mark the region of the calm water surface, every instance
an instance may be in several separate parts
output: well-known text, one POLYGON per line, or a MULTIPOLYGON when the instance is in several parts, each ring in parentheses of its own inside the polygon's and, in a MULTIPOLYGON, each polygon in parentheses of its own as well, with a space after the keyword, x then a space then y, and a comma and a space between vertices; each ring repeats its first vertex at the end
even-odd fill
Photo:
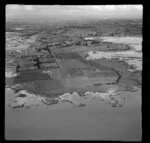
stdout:
POLYGON ((15 139, 16 140, 25 140, 30 139, 35 140, 54 139, 61 140, 65 139, 78 140, 112 140, 135 141, 140 141, 142 133, 141 124, 141 91, 135 92, 121 92, 128 98, 125 102, 123 107, 119 108, 114 108, 107 104, 96 99, 89 99, 89 104, 85 107, 77 107, 71 104, 66 102, 62 102, 58 104, 47 106, 46 105, 38 106, 29 109, 21 108, 13 109, 7 106, 7 102, 15 96, 11 90, 6 90, 5 117, 5 138, 11 140, 15 139))

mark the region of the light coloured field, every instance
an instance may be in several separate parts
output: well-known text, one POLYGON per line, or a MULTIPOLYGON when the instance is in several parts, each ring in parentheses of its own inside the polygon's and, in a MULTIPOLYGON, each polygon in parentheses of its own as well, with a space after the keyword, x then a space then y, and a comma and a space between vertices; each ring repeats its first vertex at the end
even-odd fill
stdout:
POLYGON ((127 36, 125 37, 100 37, 100 39, 101 39, 105 42, 121 43, 127 44, 133 47, 134 49, 139 51, 140 50, 141 51, 142 50, 141 45, 142 47, 141 43, 142 45, 142 37, 133 37, 127 36))
POLYGON ((88 52, 87 60, 102 59, 102 58, 111 59, 119 59, 124 61, 131 65, 134 65, 136 68, 136 70, 142 70, 142 61, 141 63, 142 57, 142 52, 137 52, 142 50, 142 38, 140 37, 102 37, 100 38, 104 40, 103 41, 118 43, 128 44, 130 46, 134 48, 131 50, 125 51, 109 52, 94 51, 94 52, 92 51, 88 52))
POLYGON ((6 51, 11 50, 15 50, 19 52, 22 50, 27 49, 31 44, 35 42, 36 38, 36 35, 34 35, 29 38, 25 38, 21 36, 21 33, 17 32, 6 32, 6 51))

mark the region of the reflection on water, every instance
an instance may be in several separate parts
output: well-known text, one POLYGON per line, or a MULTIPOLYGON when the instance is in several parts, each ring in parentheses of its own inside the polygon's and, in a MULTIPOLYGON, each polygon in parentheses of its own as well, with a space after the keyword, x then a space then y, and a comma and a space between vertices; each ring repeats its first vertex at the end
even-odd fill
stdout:
MULTIPOLYGON (((139 90, 136 92, 122 92, 121 95, 126 97, 127 99, 124 104, 126 105, 121 108, 113 108, 105 103, 99 100, 91 98, 87 98, 88 106, 82 108, 78 108, 77 106, 73 106, 68 102, 63 102, 50 106, 42 105, 44 106, 36 106, 36 108, 29 108, 31 109, 21 108, 13 109, 8 107, 6 103, 5 116, 5 138, 8 139, 40 139, 73 139, 78 140, 76 139, 83 140, 122 140, 129 141, 127 140, 137 141, 141 140, 141 91, 139 90)), ((9 100, 12 100, 15 96, 12 91, 6 90, 6 102, 9 100)))

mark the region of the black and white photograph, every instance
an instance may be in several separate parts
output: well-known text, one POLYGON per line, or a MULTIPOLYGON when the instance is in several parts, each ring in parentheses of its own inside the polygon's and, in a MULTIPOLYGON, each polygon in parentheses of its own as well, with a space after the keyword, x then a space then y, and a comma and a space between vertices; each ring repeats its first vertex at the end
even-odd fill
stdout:
POLYGON ((5 140, 81 140, 120 141, 142 141, 142 113, 141 109, 142 105, 141 89, 142 83, 142 48, 143 6, 139 4, 130 5, 125 4, 119 5, 42 5, 17 4, 7 4, 5 7, 5 112, 5 140))

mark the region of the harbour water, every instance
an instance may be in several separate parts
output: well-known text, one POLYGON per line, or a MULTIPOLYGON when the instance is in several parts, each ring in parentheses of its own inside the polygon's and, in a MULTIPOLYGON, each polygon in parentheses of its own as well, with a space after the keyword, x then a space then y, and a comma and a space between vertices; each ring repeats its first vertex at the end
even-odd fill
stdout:
POLYGON ((47 139, 48 140, 54 139, 59 140, 116 140, 129 141, 140 141, 142 133, 141 122, 141 91, 140 89, 136 92, 130 92, 126 91, 121 93, 123 97, 123 94, 127 98, 124 103, 124 106, 120 108, 114 108, 110 106, 106 103, 96 99, 90 98, 88 100, 89 104, 85 107, 78 107, 73 105, 68 102, 62 102, 58 104, 47 106, 45 105, 35 106, 29 109, 25 108, 19 108, 13 109, 7 106, 7 101, 12 99, 15 96, 13 92, 9 90, 6 90, 5 127, 5 139, 12 140, 39 140, 37 139, 43 140, 47 139))

